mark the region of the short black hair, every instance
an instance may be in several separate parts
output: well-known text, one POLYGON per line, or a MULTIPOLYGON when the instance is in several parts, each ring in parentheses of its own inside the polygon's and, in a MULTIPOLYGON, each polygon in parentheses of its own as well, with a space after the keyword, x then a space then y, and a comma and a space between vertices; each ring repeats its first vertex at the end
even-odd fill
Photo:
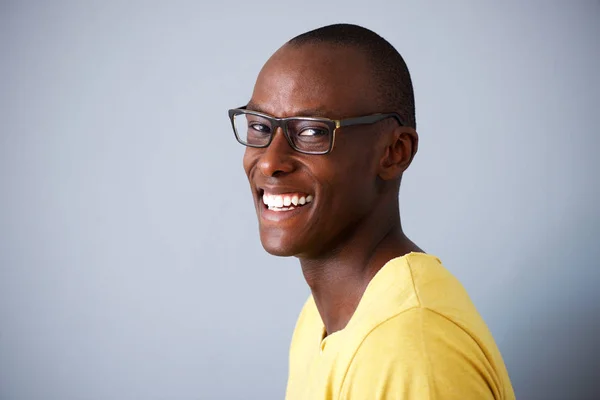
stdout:
POLYGON ((388 41, 376 33, 366 28, 352 24, 334 24, 312 30, 299 35, 288 41, 288 44, 298 46, 309 44, 323 43, 344 46, 354 47, 365 53, 371 63, 374 81, 376 82, 381 107, 386 107, 380 112, 397 112, 402 118, 405 125, 416 128, 414 94, 412 82, 408 68, 402 56, 388 41))

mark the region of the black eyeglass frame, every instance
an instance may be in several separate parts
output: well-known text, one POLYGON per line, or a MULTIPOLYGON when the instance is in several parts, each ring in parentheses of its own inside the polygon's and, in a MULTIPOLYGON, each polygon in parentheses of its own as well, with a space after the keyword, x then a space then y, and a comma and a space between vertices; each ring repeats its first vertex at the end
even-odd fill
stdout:
POLYGON ((319 117, 293 117, 277 118, 260 112, 249 110, 244 106, 241 107, 228 110, 228 112, 236 140, 241 144, 248 147, 259 148, 267 148, 271 143, 278 127, 281 128, 288 143, 293 149, 303 154, 318 155, 323 155, 331 152, 335 143, 335 135, 338 128, 359 125, 373 124, 388 118, 392 118, 396 119, 400 126, 406 126, 397 112, 385 113, 378 113, 364 116, 348 118, 339 120, 319 117), (288 121, 311 121, 323 123, 329 127, 331 134, 329 140, 329 145, 327 150, 320 152, 314 152, 298 149, 289 135, 287 124, 288 121), (248 114, 257 116, 268 120, 272 125, 272 130, 268 142, 260 145, 250 144, 241 140, 237 132, 235 125, 235 117, 241 114, 248 114))

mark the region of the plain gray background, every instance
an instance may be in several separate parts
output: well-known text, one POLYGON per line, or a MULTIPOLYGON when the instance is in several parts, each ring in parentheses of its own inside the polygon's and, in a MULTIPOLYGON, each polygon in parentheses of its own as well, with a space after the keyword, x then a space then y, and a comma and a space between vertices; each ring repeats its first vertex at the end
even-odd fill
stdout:
POLYGON ((440 257, 466 287, 497 340, 519 399, 585 399, 600 391, 596 381, 600 376, 600 227, 599 152, 600 84, 600 3, 596 1, 427 2, 407 1, 324 2, 311 0, 297 4, 278 2, 114 2, 0 2, 0 400, 138 399, 282 399, 285 390, 288 346, 297 315, 308 293, 297 260, 271 257, 261 249, 250 192, 241 165, 243 148, 234 141, 226 110, 246 103, 261 65, 281 44, 297 34, 332 22, 352 22, 371 28, 389 40, 404 55, 414 79, 421 150, 402 183, 401 200, 404 229, 421 246, 440 257))

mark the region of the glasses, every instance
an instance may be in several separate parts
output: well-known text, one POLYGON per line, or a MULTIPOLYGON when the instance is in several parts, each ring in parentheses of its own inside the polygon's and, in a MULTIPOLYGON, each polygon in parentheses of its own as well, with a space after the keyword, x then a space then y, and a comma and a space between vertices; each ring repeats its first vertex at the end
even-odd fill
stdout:
POLYGON ((329 153, 333 148, 337 129, 349 126, 372 124, 388 118, 395 118, 401 126, 405 126, 398 113, 382 113, 339 120, 334 120, 326 118, 300 117, 276 118, 266 114, 249 110, 244 107, 229 110, 229 115, 237 141, 245 146, 257 148, 265 148, 269 146, 278 127, 281 128, 287 141, 292 148, 300 153, 321 155, 329 153))

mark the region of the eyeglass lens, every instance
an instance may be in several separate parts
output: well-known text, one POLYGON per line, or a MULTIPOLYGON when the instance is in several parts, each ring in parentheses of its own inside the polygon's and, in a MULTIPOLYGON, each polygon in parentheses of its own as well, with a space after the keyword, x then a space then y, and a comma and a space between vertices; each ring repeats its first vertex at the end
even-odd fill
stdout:
MULTIPOLYGON (((294 147, 298 150, 311 153, 315 153, 326 152, 330 146, 332 131, 332 127, 326 122, 300 118, 294 118, 285 121, 285 126, 290 139, 294 147)), ((247 113, 241 113, 234 116, 234 126, 238 137, 242 143, 252 146, 261 147, 269 143, 271 136, 274 132, 273 125, 269 119, 261 116, 247 113)))

